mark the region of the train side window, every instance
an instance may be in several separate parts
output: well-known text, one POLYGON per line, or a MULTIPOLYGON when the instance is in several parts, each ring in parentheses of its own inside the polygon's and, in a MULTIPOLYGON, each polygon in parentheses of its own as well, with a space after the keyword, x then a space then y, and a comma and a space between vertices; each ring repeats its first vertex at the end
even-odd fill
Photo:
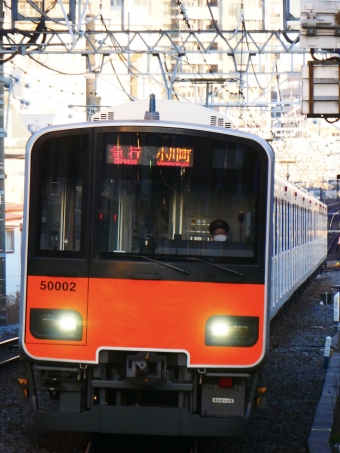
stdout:
POLYGON ((288 201, 286 205, 287 207, 287 214, 286 231, 287 249, 288 250, 290 250, 290 240, 291 222, 291 209, 290 204, 288 201))
POLYGON ((285 214, 286 216, 285 209, 285 203, 282 199, 281 204, 281 214, 282 218, 281 229, 282 235, 281 237, 282 241, 281 248, 281 252, 284 252, 285 250, 285 225, 286 219, 285 214))
POLYGON ((273 233, 274 241, 273 252, 275 257, 277 254, 277 200, 275 197, 274 201, 273 218, 273 225, 274 235, 273 233))
POLYGON ((84 216, 83 212, 84 208, 83 189, 88 158, 88 136, 84 134, 78 135, 72 135, 61 137, 53 136, 32 150, 32 172, 37 177, 31 195, 31 212, 35 213, 35 255, 40 256, 57 256, 62 252, 63 256, 68 253, 72 256, 82 250, 84 216))

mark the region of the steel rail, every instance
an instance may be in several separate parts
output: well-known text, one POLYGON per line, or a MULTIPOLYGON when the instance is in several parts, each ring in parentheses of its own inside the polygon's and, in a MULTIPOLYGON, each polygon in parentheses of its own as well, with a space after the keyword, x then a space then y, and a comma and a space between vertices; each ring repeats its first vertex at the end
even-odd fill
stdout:
MULTIPOLYGON (((12 357, 1 362, 0 363, 0 373, 11 370, 19 366, 20 366, 20 357, 21 356, 17 355, 13 357, 12 357)), ((18 337, 16 337, 0 342, 0 351, 2 352, 6 349, 11 349, 18 346, 18 337)))
POLYGON ((93 434, 89 433, 87 433, 81 440, 74 453, 94 453, 94 447, 93 442, 94 444, 94 438, 93 434))
POLYGON ((13 345, 11 346, 17 346, 18 344, 18 337, 13 337, 13 338, 0 342, 0 351, 3 348, 13 345))
POLYGON ((0 374, 2 373, 24 365, 24 363, 20 361, 20 356, 16 356, 2 362, 0 362, 0 374))

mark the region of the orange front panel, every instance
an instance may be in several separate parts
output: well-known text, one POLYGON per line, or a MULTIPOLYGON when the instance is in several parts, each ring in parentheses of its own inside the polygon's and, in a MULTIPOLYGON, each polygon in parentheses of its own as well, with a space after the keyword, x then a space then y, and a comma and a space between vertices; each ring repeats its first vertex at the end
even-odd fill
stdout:
POLYGON ((44 345, 43 349, 39 348, 39 356, 44 356, 45 345, 51 343, 57 343, 59 346, 61 343, 85 345, 87 341, 86 337, 87 333, 86 325, 87 315, 88 285, 88 278, 73 278, 63 277, 29 276, 27 283, 26 325, 25 328, 25 343, 31 344, 34 343, 44 345), (60 309, 75 310, 80 313, 84 321, 82 340, 75 342, 70 341, 44 340, 38 339, 32 336, 29 328, 30 324, 30 308, 47 309, 60 309))
MULTIPOLYGON (((83 347, 75 347, 69 344, 57 346, 48 342, 34 340, 34 344, 26 345, 29 352, 35 356, 39 356, 86 362, 97 361, 97 350, 110 348, 143 350, 178 351, 187 351, 191 366, 225 366, 246 367, 258 363, 264 352, 264 285, 229 284, 165 281, 152 281, 105 279, 90 279, 89 292, 87 336, 87 345, 83 347), (259 316, 259 340, 253 347, 237 347, 205 346, 205 326, 207 319, 214 315, 259 316)), ((32 339, 27 335, 27 339, 30 343, 32 339)), ((57 298, 53 304, 58 306, 57 298)), ((60 299, 60 305, 65 303, 60 299)))

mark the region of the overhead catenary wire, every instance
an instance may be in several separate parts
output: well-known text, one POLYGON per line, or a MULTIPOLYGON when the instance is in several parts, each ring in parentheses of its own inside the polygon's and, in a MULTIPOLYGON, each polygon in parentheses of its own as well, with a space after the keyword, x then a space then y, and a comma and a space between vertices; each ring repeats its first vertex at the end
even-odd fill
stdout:
POLYGON ((86 72, 78 73, 67 73, 51 67, 41 62, 35 58, 31 55, 28 55, 30 59, 31 59, 37 63, 38 64, 54 72, 58 73, 62 75, 75 76, 86 75, 86 72))
MULTIPOLYGON (((283 101, 281 92, 279 76, 278 69, 277 60, 275 63, 276 75, 277 87, 279 98, 281 105, 281 111, 284 117, 287 119, 286 114, 284 111, 284 106, 283 108, 282 101, 283 101)), ((249 55, 251 65, 254 75, 259 87, 262 91, 266 91, 271 84, 272 82, 271 78, 266 88, 264 88, 260 85, 251 57, 253 56, 249 55)), ((249 52, 249 46, 248 37, 246 33, 245 35, 246 41, 248 49, 249 52)), ((243 21, 243 28, 246 32, 246 28, 245 21, 243 21)), ((297 127, 297 123, 295 119, 295 124, 297 127)))
MULTIPOLYGON (((69 106, 69 101, 66 103, 60 101, 60 97, 56 99, 51 96, 45 95, 40 92, 42 91, 37 91, 37 90, 31 87, 29 87, 30 92, 35 93, 35 94, 40 96, 43 98, 48 99, 48 100, 61 105, 68 108, 69 106)), ((48 107, 48 104, 43 104, 40 108, 51 111, 53 112, 54 110, 48 107)), ((21 102, 22 100, 17 98, 16 96, 12 95, 14 99, 15 99, 21 102)), ((62 93, 65 94, 69 94, 67 93, 62 93)))
MULTIPOLYGON (((223 34, 218 25, 218 23, 215 19, 210 5, 209 0, 205 0, 215 29, 220 36, 227 42, 228 42, 223 35, 223 34)), ((246 27, 244 17, 242 13, 235 31, 237 31, 241 24, 242 26, 242 33, 245 38, 249 52, 249 45, 246 27)), ((272 81, 270 80, 266 88, 263 88, 260 83, 253 64, 251 53, 249 56, 251 66, 256 80, 258 85, 261 90, 266 91, 269 86, 271 85, 272 81)), ((279 93, 280 98, 282 98, 280 89, 279 85, 279 81, 278 74, 276 74, 277 83, 278 87, 279 93)), ((298 38, 294 42, 290 40, 288 36, 284 36, 287 40, 294 44, 298 42, 298 38)), ((240 93, 245 101, 243 93, 242 87, 240 87, 239 95, 240 93)), ((241 51, 241 66, 243 62, 243 54, 241 51)), ((241 40, 243 47, 243 37, 241 40)), ((277 62, 276 64, 276 70, 277 68, 277 62)), ((283 112, 284 116, 285 114, 284 110, 283 112)), ((283 111, 283 106, 282 109, 283 111)))
POLYGON ((73 91, 69 91, 64 89, 61 89, 53 87, 50 83, 46 83, 41 80, 28 72, 28 71, 22 69, 20 66, 13 62, 10 63, 25 74, 34 79, 39 83, 41 83, 45 85, 49 88, 65 93, 75 95, 83 95, 86 93, 84 92, 79 92, 77 93, 73 91))
MULTIPOLYGON (((197 46, 203 61, 213 78, 217 79, 217 74, 213 72, 212 67, 205 55, 207 51, 202 50, 200 43, 195 34, 192 35, 197 39, 194 42, 197 46)), ((134 65, 128 64, 124 55, 118 54, 120 60, 125 66, 130 74, 136 77, 145 77, 134 65)), ((116 77, 121 89, 129 98, 131 100, 135 99, 125 88, 120 76, 117 73, 116 66, 111 58, 109 62, 115 77, 116 77)), ((64 72, 45 64, 32 56, 33 55, 29 55, 30 58, 40 65, 54 72, 64 75, 85 75, 85 73, 70 73, 64 72)), ((178 1, 176 2, 179 7, 183 16, 184 21, 188 21, 187 27, 191 30, 189 16, 184 4, 178 1)), ((185 62, 203 80, 207 77, 190 62, 187 53, 185 62)), ((226 92, 233 96, 238 96, 243 100, 237 108, 245 108, 242 102, 246 100, 242 90, 235 93, 227 89, 226 92)), ((177 99, 180 97, 189 102, 193 102, 185 97, 176 92, 172 85, 172 90, 177 99)), ((164 64, 166 71, 165 78, 166 76, 171 84, 167 63, 164 59, 164 64)), ((219 36, 224 35, 219 28, 217 22, 212 15, 212 20, 219 32, 219 36)), ((164 87, 164 84, 155 78, 156 77, 147 76, 158 84, 164 87)), ((254 74, 254 75, 258 82, 258 76, 251 60, 251 64, 254 74)), ((112 42, 113 48, 117 49, 117 43, 112 42)), ((213 14, 209 4, 207 1, 208 10, 213 14)), ((48 13, 51 8, 45 11, 45 13, 48 17, 48 13)), ((42 17, 37 26, 43 23, 42 17)), ((104 20, 105 31, 108 31, 104 20)), ((264 88, 258 83, 260 89, 264 88)), ((98 15, 103 22, 103 17, 98 15)), ((176 58, 172 54, 170 58, 176 58)), ((225 98, 221 98, 225 103, 225 98)), ((243 58, 243 54, 241 54, 241 59, 243 58)), ((216 83, 220 83, 217 80, 216 83)), ((232 108, 234 106, 228 106, 232 108)), ((12 60, 13 56, 10 57, 12 60)), ((245 33, 245 28, 243 32, 245 33)), ((56 2, 54 4, 55 7, 56 2)))
MULTIPOLYGON (((210 75, 211 73, 214 79, 215 78, 217 83, 221 83, 217 80, 218 78, 216 75, 212 70, 211 66, 207 61, 203 54, 201 49, 201 45, 197 38, 196 34, 193 34, 194 38, 196 42, 196 47, 200 54, 204 63, 207 67, 210 75)), ((186 64, 188 64, 195 73, 200 76, 203 81, 206 79, 206 76, 201 73, 194 65, 190 63, 189 59, 187 54, 185 54, 186 60, 186 64)), ((178 1, 177 0, 177 5, 183 8, 182 2, 178 1)), ((178 27, 180 35, 181 35, 181 33, 179 23, 178 23, 178 27)), ((181 36, 182 42, 184 45, 184 41, 182 36, 181 36)), ((189 19, 187 15, 187 21, 189 23, 189 19)), ((190 29, 190 24, 188 23, 186 24, 188 25, 190 29)), ((183 49, 185 52, 185 49, 183 45, 183 49)), ((177 21, 178 22, 178 18, 177 21)))
MULTIPOLYGON (((81 92, 69 91, 67 90, 54 87, 50 82, 48 83, 45 82, 31 74, 27 71, 22 69, 19 65, 13 62, 11 64, 29 77, 44 85, 50 89, 52 89, 59 92, 63 94, 67 94, 79 96, 85 95, 85 92, 81 92)), ((121 91, 126 93, 126 91, 120 87, 114 84, 99 74, 99 76, 101 79, 115 88, 121 91)), ((62 105, 66 105, 58 100, 56 100, 49 96, 44 96, 44 97, 62 105)), ((30 87, 27 87, 24 83, 21 83, 22 86, 26 86, 29 90, 33 92, 41 95, 41 92, 38 92, 30 87)), ((52 69, 47 66, 45 64, 46 69, 52 69)), ((75 74, 65 74, 68 75, 77 75, 75 74)))
MULTIPOLYGON (((135 77, 143 77, 143 76, 138 69, 134 67, 135 66, 130 63, 128 64, 124 55, 118 54, 118 57, 123 64, 131 75, 135 77)), ((121 87, 121 88, 129 98, 132 101, 136 100, 131 94, 126 91, 122 83, 119 78, 118 74, 117 74, 112 61, 111 58, 109 61, 117 79, 121 87)), ((117 50, 117 46, 115 42, 112 35, 110 35, 111 43, 113 48, 117 50)), ((100 15, 100 19, 103 26, 106 31, 108 31, 107 28, 104 18, 100 15)), ((149 77, 158 84, 163 86, 163 84, 153 77, 149 77)))
POLYGON ((65 26, 67 25, 61 24, 59 23, 61 22, 47 15, 46 13, 47 11, 48 12, 52 9, 53 9, 56 3, 57 2, 52 3, 52 4, 51 8, 48 8, 46 12, 36 5, 32 0, 26 0, 28 4, 40 14, 42 19, 43 18, 47 19, 50 21, 57 23, 59 27, 59 25, 65 26))
MULTIPOLYGON (((131 94, 126 91, 119 77, 113 64, 112 59, 110 59, 110 63, 113 71, 115 74, 117 80, 123 91, 131 101, 135 101, 136 100, 131 94)), ((102 15, 100 15, 100 18, 101 22, 107 32, 107 27, 102 15)), ((111 42, 114 47, 114 44, 112 36, 110 36, 111 42)), ((120 58, 120 55, 119 56, 120 58)))

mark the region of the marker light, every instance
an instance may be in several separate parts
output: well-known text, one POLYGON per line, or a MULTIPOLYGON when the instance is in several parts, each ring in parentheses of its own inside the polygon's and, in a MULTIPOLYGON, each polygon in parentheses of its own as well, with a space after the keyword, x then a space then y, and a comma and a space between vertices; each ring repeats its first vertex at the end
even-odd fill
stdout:
POLYGON ((241 316, 235 316, 217 315, 207 319, 206 327, 205 344, 208 346, 238 346, 247 347, 252 346, 258 341, 259 321, 259 317, 241 316))
POLYGON ((30 331, 33 336, 38 339, 61 340, 67 340, 80 341, 82 338, 83 322, 82 317, 79 312, 72 310, 44 309, 30 309, 30 331))

